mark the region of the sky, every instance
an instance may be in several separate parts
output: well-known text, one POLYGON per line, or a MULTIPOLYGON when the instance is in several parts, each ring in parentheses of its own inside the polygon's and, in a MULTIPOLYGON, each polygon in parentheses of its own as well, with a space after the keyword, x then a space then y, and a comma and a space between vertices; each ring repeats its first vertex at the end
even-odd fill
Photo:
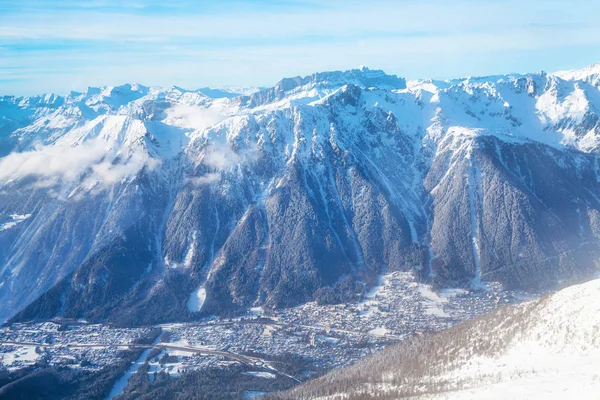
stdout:
POLYGON ((309 74, 319 71, 352 69, 363 65, 409 78, 446 78, 519 72, 553 71, 583 67, 600 61, 600 1, 596 0, 333 0, 173 0, 63 0, 0 0, 0 94, 28 95, 52 92, 64 94, 71 90, 82 90, 89 86, 117 85, 132 81, 153 86, 179 86, 190 89, 234 85, 271 86, 283 77, 309 74))

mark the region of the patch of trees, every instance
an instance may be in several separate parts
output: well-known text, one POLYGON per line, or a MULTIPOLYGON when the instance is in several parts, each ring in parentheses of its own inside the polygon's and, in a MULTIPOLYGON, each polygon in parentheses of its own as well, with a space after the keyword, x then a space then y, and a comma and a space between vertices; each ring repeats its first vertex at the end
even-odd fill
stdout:
POLYGON ((114 384, 134 360, 139 357, 140 351, 123 351, 119 363, 107 366, 98 371, 92 371, 64 366, 47 366, 40 364, 11 373, 7 371, 0 372, 0 399, 7 400, 17 399, 38 400, 100 400, 106 398, 114 384))
POLYGON ((156 327, 152 327, 148 333, 141 337, 137 338, 133 341, 134 344, 147 345, 152 344, 155 340, 162 332, 161 328, 156 327))
POLYGON ((315 299, 319 305, 335 304, 346 303, 360 300, 364 293, 364 286, 359 282, 358 282, 354 276, 349 275, 335 282, 334 287, 320 287, 315 293, 315 299))
POLYGON ((278 377, 274 379, 269 379, 243 374, 250 371, 252 367, 240 365, 235 365, 224 368, 217 367, 195 371, 185 371, 178 377, 173 377, 165 372, 155 373, 152 380, 150 379, 147 366, 142 367, 130 379, 127 387, 122 395, 118 396, 115 400, 220 400, 243 399, 247 391, 268 392, 279 391, 288 389, 296 383, 292 380, 284 377, 278 377))
POLYGON ((312 361, 300 355, 287 352, 277 355, 261 353, 259 352, 249 351, 243 353, 244 355, 256 357, 267 361, 280 371, 292 376, 299 377, 305 374, 308 369, 312 367, 312 361))

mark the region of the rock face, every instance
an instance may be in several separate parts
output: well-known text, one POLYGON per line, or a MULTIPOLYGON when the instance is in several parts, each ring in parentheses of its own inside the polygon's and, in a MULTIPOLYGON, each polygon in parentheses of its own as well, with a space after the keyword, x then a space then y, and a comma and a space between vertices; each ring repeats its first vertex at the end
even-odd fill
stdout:
POLYGON ((210 313, 227 313, 256 306, 283 307, 311 301, 320 288, 332 287, 344 278, 370 285, 383 271, 415 269, 421 279, 446 285, 478 286, 494 280, 513 288, 545 288, 582 279, 598 269, 600 228, 600 79, 600 65, 581 70, 558 73, 412 82, 364 68, 281 80, 275 87, 235 98, 210 98, 198 91, 148 88, 132 84, 58 96, 0 99, 0 225, 0 284, 1 318, 31 319, 58 315, 135 324, 196 317, 210 313))

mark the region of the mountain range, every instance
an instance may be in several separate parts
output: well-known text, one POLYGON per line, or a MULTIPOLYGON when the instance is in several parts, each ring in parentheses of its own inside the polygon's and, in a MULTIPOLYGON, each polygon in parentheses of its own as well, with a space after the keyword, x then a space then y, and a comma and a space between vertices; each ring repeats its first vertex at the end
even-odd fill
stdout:
POLYGON ((591 278, 599 269, 600 231, 600 63, 581 70, 457 79, 412 81, 366 68, 287 78, 268 89, 219 91, 145 87, 140 84, 95 88, 65 96, 0 97, 0 303, 0 319, 18 321, 60 316, 135 325, 236 313, 253 307, 274 308, 292 306, 310 301, 336 303, 359 297, 386 271, 414 270, 419 279, 439 287, 465 287, 484 290, 487 282, 498 282, 510 289, 547 290, 591 278))

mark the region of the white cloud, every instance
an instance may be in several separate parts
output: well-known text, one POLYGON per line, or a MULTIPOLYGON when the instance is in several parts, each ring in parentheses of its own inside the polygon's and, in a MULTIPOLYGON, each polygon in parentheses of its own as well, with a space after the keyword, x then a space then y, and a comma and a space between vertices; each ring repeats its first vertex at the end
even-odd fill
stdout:
POLYGON ((456 76, 489 74, 512 71, 529 72, 541 69, 569 69, 596 62, 600 46, 600 29, 596 17, 600 11, 600 2, 588 0, 544 0, 444 1, 440 0, 402 1, 375 0, 371 2, 331 0, 327 2, 299 1, 291 5, 234 7, 218 6, 217 12, 203 12, 202 6, 183 12, 139 13, 114 7, 101 11, 79 7, 39 10, 27 10, 2 16, 0 23, 0 43, 9 49, 1 51, 0 61, 4 82, 0 79, 0 93, 36 93, 50 91, 80 90, 89 85, 119 84, 125 81, 142 81, 151 85, 195 87, 226 85, 270 85, 285 76, 302 75, 324 70, 343 69, 365 65, 412 78, 422 77, 447 78, 456 76), (24 44, 25 51, 19 50, 19 44, 24 44))
POLYGON ((199 163, 205 167, 209 168, 211 171, 199 176, 186 178, 186 182, 196 186, 203 186, 218 182, 221 180, 222 173, 235 168, 240 165, 253 160, 254 156, 254 152, 250 151, 239 153, 233 150, 229 144, 225 141, 223 137, 213 137, 213 141, 202 149, 200 154, 199 163))
POLYGON ((167 119, 164 121, 168 124, 183 128, 190 129, 203 130, 221 121, 226 118, 226 110, 219 106, 219 103, 213 103, 210 108, 190 105, 178 104, 166 110, 167 119))
POLYGON ((87 176, 84 185, 94 184, 92 183, 97 182, 102 184, 109 185, 117 183, 128 177, 135 176, 142 168, 146 167, 150 170, 154 169, 160 164, 159 160, 152 158, 146 153, 139 149, 134 151, 124 163, 115 163, 104 161, 91 166, 92 173, 87 176))
POLYGON ((227 144, 211 144, 206 148, 203 162, 208 166, 220 170, 224 170, 229 169, 245 161, 245 158, 237 153, 227 144))
POLYGON ((218 173, 208 173, 198 177, 192 177, 186 178, 186 182, 195 186, 202 186, 211 184, 220 181, 220 174, 218 173))
POLYGON ((72 146, 60 144, 44 146, 37 146, 34 150, 17 153, 12 153, 0 159, 0 182, 6 183, 20 180, 30 177, 38 178, 34 185, 41 187, 51 186, 61 181, 78 182, 82 179, 84 186, 90 186, 96 183, 103 185, 111 185, 136 174, 144 167, 153 169, 159 164, 158 160, 152 158, 141 149, 135 149, 128 155, 122 155, 117 159, 107 159, 106 143, 99 139, 92 139, 76 146, 72 146))

